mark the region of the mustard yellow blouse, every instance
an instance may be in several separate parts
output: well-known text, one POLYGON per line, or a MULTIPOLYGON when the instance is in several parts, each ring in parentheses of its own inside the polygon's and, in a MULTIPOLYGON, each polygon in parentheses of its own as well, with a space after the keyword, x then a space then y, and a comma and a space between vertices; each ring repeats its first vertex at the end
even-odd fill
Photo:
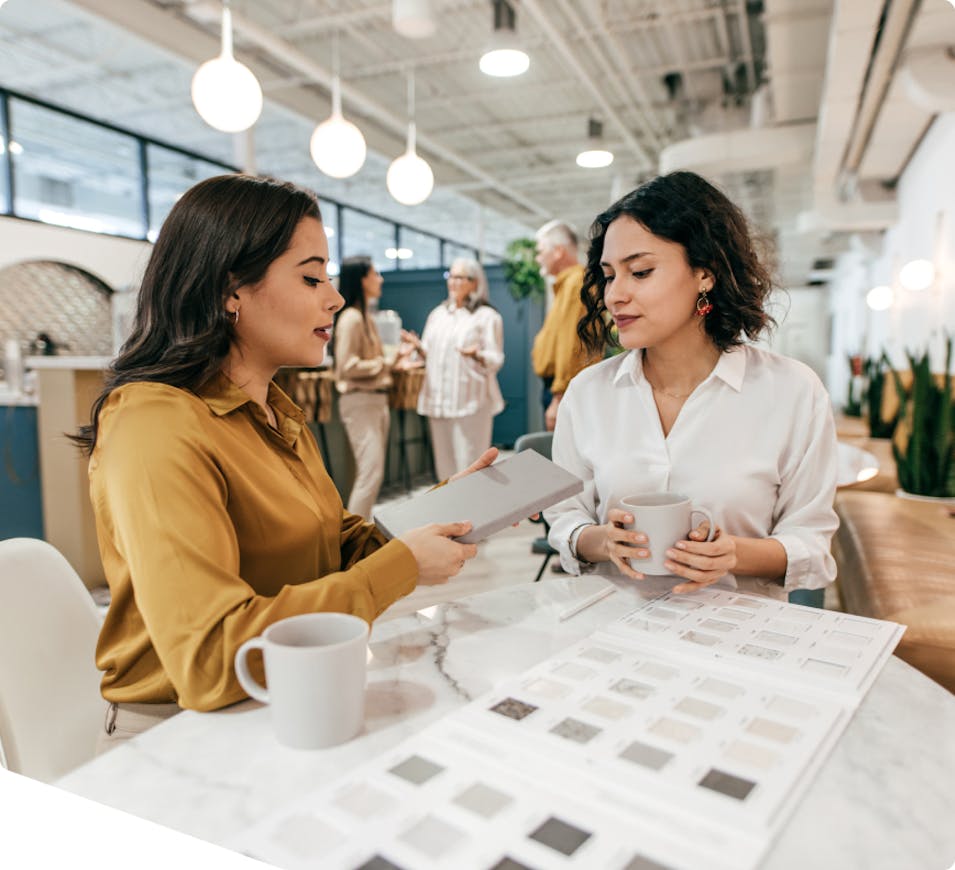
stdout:
POLYGON ((241 644, 281 618, 316 611, 346 611, 370 621, 417 585, 417 564, 410 550, 398 540, 387 542, 374 526, 345 511, 301 410, 273 383, 267 400, 276 413, 278 430, 270 428, 263 409, 223 375, 217 375, 196 393, 157 383, 132 383, 115 390, 102 408, 97 444, 90 461, 89 476, 100 551, 112 599, 97 645, 96 664, 103 671, 102 696, 113 702, 176 702, 187 709, 212 710, 245 698, 233 670, 234 654, 241 644))

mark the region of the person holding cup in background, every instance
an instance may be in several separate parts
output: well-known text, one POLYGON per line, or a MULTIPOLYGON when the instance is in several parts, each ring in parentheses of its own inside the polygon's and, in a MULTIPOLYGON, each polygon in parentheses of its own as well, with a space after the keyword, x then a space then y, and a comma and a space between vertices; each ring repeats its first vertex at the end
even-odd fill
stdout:
POLYGON ((504 409, 504 402, 496 375, 504 364, 502 316, 490 303, 486 276, 480 263, 470 258, 456 258, 446 276, 449 297, 430 312, 420 339, 412 332, 404 332, 403 336, 426 361, 425 380, 418 398, 418 414, 428 417, 437 477, 443 479, 465 468, 473 456, 488 448, 492 439, 493 417, 504 409))
MULTIPOLYGON (((322 364, 334 317, 344 302, 327 278, 328 244, 315 195, 291 184, 241 174, 206 178, 186 192, 172 208, 155 243, 139 290, 134 330, 109 369, 106 386, 93 405, 90 422, 74 439, 90 455, 89 478, 100 551, 112 597, 95 652, 97 665, 104 673, 100 691, 109 704, 101 745, 136 734, 183 708, 213 710, 246 698, 232 665, 240 645, 286 617, 328 611, 352 614, 368 623, 418 584, 438 584, 458 573, 477 548, 452 540, 468 531, 470 523, 431 524, 389 541, 361 517, 345 511, 302 412, 271 380, 280 365, 314 367, 322 364)), ((469 470, 490 465, 497 453, 489 449, 469 470)))
POLYGON ((832 506, 836 483, 837 444, 829 397, 817 376, 802 363, 747 344, 774 322, 765 309, 772 286, 769 270, 760 262, 743 214, 722 192, 693 172, 676 172, 652 179, 612 205, 593 222, 582 300, 588 310, 577 329, 585 345, 595 351, 617 341, 627 351, 584 370, 572 381, 559 410, 553 448, 554 461, 585 480, 584 493, 544 512, 551 525, 550 540, 571 574, 608 561, 629 579, 645 579, 641 564, 662 556, 664 571, 676 578, 675 592, 689 592, 719 581, 782 598, 794 588, 822 588, 836 577, 829 542, 838 522, 832 506), (712 510, 717 527, 702 523, 681 540, 651 541, 634 516, 637 506, 621 504, 629 496, 654 491, 712 510))
POLYGON ((390 418, 387 395, 392 382, 391 365, 396 361, 386 359, 378 329, 368 309, 382 294, 383 279, 369 256, 356 256, 342 259, 337 289, 345 302, 335 319, 331 351, 334 360, 339 412, 355 462, 355 477, 348 501, 348 510, 369 520, 383 480, 390 418))

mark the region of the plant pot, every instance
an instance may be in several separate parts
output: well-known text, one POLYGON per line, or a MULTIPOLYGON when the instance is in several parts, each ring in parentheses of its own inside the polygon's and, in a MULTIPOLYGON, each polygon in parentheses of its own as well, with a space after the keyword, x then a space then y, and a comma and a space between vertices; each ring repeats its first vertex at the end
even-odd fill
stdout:
POLYGON ((940 505, 950 505, 955 506, 955 497, 946 497, 922 495, 908 492, 900 488, 894 490, 897 497, 909 500, 933 503, 940 505))

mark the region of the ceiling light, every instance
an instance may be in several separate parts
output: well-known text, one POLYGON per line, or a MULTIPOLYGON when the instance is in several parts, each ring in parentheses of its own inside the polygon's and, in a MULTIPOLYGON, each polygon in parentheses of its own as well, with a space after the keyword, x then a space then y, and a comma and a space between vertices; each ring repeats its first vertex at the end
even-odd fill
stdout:
POLYGON ((577 165, 584 168, 604 168, 613 162, 614 156, 611 152, 602 148, 602 122, 591 118, 588 122, 588 132, 589 148, 580 152, 576 158, 577 165))
POLYGON ((392 19, 394 30, 401 35, 413 39, 425 38, 433 35, 436 29, 436 23, 432 12, 430 0, 393 0, 392 13, 392 19))
POLYGON ((410 259, 413 255, 413 250, 408 248, 403 247, 397 248, 393 247, 385 248, 385 257, 392 260, 397 259, 410 259))
POLYGON ((334 74, 332 82, 332 112, 330 117, 316 127, 311 137, 310 144, 311 157, 320 171, 329 176, 340 179, 350 177, 359 171, 365 162, 367 150, 364 137, 357 126, 343 117, 341 109, 340 78, 334 74))
POLYGON ((530 59, 521 46, 516 31, 516 18, 513 8, 507 0, 493 0, 493 12, 494 16, 493 33, 487 49, 479 61, 480 70, 487 75, 498 77, 510 77, 522 74, 529 68, 530 59))
POLYGON ((894 300, 894 293, 891 287, 884 285, 881 285, 871 288, 866 297, 866 302, 869 308, 875 311, 882 311, 890 308, 894 300))
POLYGON ((406 152, 394 160, 389 167, 386 176, 386 185, 389 192, 399 203, 406 205, 418 205, 430 195, 434 185, 434 176, 429 164, 417 155, 415 150, 416 138, 416 126, 414 122, 414 77, 409 75, 409 119, 407 145, 406 152))
POLYGON ((234 59, 233 50, 231 11, 225 3, 222 12, 222 48, 219 56, 204 63, 197 70, 192 80, 191 92, 194 105, 203 120, 215 129, 225 132, 241 132, 252 126, 260 115, 263 103, 262 90, 254 74, 243 64, 234 59))
POLYGON ((935 269, 931 261, 924 259, 916 259, 905 264, 901 269, 899 275, 900 282, 906 290, 917 291, 926 289, 933 283, 935 276, 935 269))

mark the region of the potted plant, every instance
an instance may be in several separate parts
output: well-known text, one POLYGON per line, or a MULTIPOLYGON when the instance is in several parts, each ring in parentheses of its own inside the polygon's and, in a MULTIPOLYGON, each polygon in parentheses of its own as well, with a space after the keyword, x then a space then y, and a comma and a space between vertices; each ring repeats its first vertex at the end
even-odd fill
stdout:
POLYGON ((890 420, 886 420, 883 415, 883 404, 885 396, 885 388, 886 374, 892 368, 884 350, 878 358, 866 358, 863 364, 864 382, 863 397, 871 438, 891 438, 894 433, 898 418, 898 412, 890 420))
POLYGON ((952 379, 950 371, 952 352, 952 336, 947 336, 943 375, 936 377, 932 373, 927 349, 919 358, 907 351, 912 375, 911 385, 906 388, 899 373, 893 370, 893 376, 900 403, 898 422, 893 440, 893 452, 896 462, 900 486, 904 492, 919 496, 948 499, 955 496, 955 407, 952 400, 952 379))
POLYGON ((504 261, 505 273, 511 295, 517 300, 528 298, 543 300, 546 294, 546 285, 535 258, 536 254, 536 242, 529 238, 518 238, 508 244, 504 261))
POLYGON ((861 355, 848 355, 847 359, 849 366, 850 374, 847 399, 843 409, 843 412, 846 417, 862 417, 862 404, 860 400, 856 395, 856 387, 863 373, 863 361, 861 355))

